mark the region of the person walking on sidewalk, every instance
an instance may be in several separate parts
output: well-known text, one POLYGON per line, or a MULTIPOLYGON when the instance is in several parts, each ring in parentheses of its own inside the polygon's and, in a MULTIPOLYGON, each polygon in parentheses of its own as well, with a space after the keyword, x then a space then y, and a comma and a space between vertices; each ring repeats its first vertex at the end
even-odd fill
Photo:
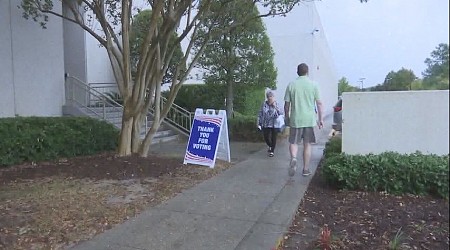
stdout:
POLYGON ((294 176, 297 166, 297 159, 298 145, 303 141, 303 167, 302 176, 308 176, 312 173, 309 168, 309 164, 311 155, 311 143, 315 143, 314 128, 317 124, 320 130, 323 126, 322 109, 318 87, 308 76, 309 71, 307 63, 300 63, 297 68, 297 73, 299 77, 288 85, 286 89, 284 110, 286 121, 286 125, 290 126, 289 143, 290 143, 289 148, 291 159, 290 161, 289 176, 294 176), (317 108, 317 115, 316 112, 316 106, 317 108))
POLYGON ((265 100, 260 109, 257 119, 257 123, 258 129, 263 131, 264 139, 268 147, 268 155, 273 158, 276 145, 277 138, 278 132, 278 128, 275 128, 275 122, 279 115, 283 115, 283 110, 278 106, 273 92, 269 90, 266 94, 267 101, 265 100))

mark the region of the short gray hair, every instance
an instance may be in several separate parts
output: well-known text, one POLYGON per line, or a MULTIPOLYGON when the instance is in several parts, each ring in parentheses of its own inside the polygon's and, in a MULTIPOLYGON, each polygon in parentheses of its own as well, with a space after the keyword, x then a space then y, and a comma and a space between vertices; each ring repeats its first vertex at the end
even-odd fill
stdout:
POLYGON ((270 90, 269 89, 266 93, 266 98, 271 97, 269 96, 274 96, 274 92, 270 90))

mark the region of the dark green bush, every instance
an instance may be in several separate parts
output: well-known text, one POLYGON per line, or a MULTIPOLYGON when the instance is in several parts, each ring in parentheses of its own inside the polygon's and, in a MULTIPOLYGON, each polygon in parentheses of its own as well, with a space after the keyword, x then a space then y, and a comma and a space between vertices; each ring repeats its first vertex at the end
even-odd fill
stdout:
POLYGON ((420 195, 428 194, 440 196, 448 199, 449 191, 449 161, 448 156, 425 155, 418 152, 413 154, 401 154, 392 152, 388 152, 377 155, 351 155, 331 153, 332 149, 326 150, 327 154, 324 160, 322 167, 322 175, 328 183, 336 187, 353 190, 374 191, 384 191, 394 194, 401 194, 406 193, 420 195))
MULTIPOLYGON (((201 84, 190 84, 186 85, 183 85, 178 92, 176 97, 174 103, 188 110, 189 111, 194 112, 196 108, 213 109, 224 109, 224 90, 221 86, 215 87, 211 85, 201 84)), ((167 97, 168 93, 166 91, 163 96, 167 97)))
POLYGON ((259 88, 255 87, 251 88, 245 88, 240 85, 235 93, 234 106, 234 110, 244 115, 252 116, 256 116, 260 110, 261 106, 265 99, 265 92, 264 88, 259 88))
POLYGON ((55 159, 61 157, 69 157, 83 155, 91 155, 99 152, 106 151, 115 150, 117 146, 119 131, 113 126, 103 121, 99 121, 91 118, 73 117, 19 117, 15 118, 4 118, 0 119, 0 154, 0 166, 4 166, 22 163, 23 162, 32 162, 55 159))
POLYGON ((238 141, 261 142, 263 141, 263 137, 262 132, 257 129, 256 122, 256 116, 248 116, 240 115, 238 112, 233 119, 228 119, 229 134, 230 140, 238 141))
MULTIPOLYGON (((220 109, 225 110, 226 86, 214 84, 188 84, 181 87, 175 99, 174 103, 192 112, 194 112, 196 108, 213 109, 219 110, 220 109)), ((234 111, 246 115, 256 115, 262 103, 265 99, 264 92, 264 88, 241 86, 239 85, 234 88, 234 111)), ((163 96, 167 97, 168 93, 166 91, 163 96)))
POLYGON ((326 143, 324 151, 324 157, 327 158, 333 155, 334 154, 340 154, 342 151, 342 139, 339 137, 333 137, 326 143))

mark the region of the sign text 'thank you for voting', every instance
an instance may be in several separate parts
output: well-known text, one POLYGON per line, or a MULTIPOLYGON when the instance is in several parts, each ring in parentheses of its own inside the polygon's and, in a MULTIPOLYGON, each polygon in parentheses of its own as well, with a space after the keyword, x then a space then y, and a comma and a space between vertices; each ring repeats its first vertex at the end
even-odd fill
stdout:
POLYGON ((217 156, 217 151, 220 149, 219 144, 225 147, 220 151, 226 151, 224 152, 228 157, 224 160, 229 160, 229 148, 227 120, 225 111, 220 110, 218 114, 215 114, 214 110, 206 110, 206 115, 202 109, 197 109, 195 114, 187 148, 184 163, 191 163, 213 167, 217 156))

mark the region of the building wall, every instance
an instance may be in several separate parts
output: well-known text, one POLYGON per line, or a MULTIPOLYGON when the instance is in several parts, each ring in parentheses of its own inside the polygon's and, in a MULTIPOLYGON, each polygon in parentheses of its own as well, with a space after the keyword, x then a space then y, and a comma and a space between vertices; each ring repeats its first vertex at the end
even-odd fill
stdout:
POLYGON ((99 46, 99 42, 89 34, 86 34, 85 40, 86 44, 86 55, 87 65, 90 65, 87 69, 87 83, 115 83, 116 81, 113 73, 111 64, 105 47, 99 46))
POLYGON ((445 155, 449 153, 449 90, 445 91, 413 91, 391 92, 357 92, 343 93, 343 108, 342 149, 346 154, 367 154, 372 153, 376 154, 388 151, 403 153, 411 153, 418 151, 429 154, 445 155))
POLYGON ((314 2, 305 2, 300 5, 295 7, 294 10, 285 17, 263 18, 275 54, 275 65, 278 71, 276 97, 279 102, 283 102, 285 90, 289 82, 297 78, 297 65, 303 62, 308 64, 310 71, 310 78, 316 82, 319 86, 324 107, 325 114, 332 114, 332 108, 337 100, 337 93, 338 81, 335 68, 327 42, 324 29, 321 24, 314 2))
MULTIPOLYGON (((65 59, 65 64, 66 72, 70 75, 74 76, 86 83, 116 83, 106 49, 89 33, 83 29, 78 25, 68 21, 64 21, 64 37, 65 59)), ((94 20, 86 25, 102 37, 104 37, 100 24, 95 20, 94 20)), ((64 14, 71 17, 71 12, 65 9, 64 14)), ((93 14, 85 13, 86 17, 93 14)))
MULTIPOLYGON (((60 116, 62 112, 62 107, 64 100, 64 73, 63 30, 62 19, 50 16, 46 29, 42 29, 38 24, 31 20, 27 20, 22 17, 22 11, 16 7, 20 4, 20 0, 5 0, 0 2, 0 31, 2 35, 0 39, 1 69, 0 90, 0 98, 1 102, 0 117, 8 117, 16 115, 23 116, 60 116)), ((55 4, 55 8, 60 10, 61 5, 55 4)))
POLYGON ((0 37, 0 105, 0 117, 10 117, 15 115, 15 111, 14 84, 14 80, 12 60, 12 52, 11 29, 11 14, 9 10, 11 9, 11 5, 10 1, 0 1, 0 31, 2 35, 0 37))
MULTIPOLYGON (((74 23, 67 20, 63 20, 63 27, 64 49, 64 63, 65 71, 68 75, 73 76, 79 79, 84 82, 88 81, 87 80, 87 70, 86 45, 86 32, 78 25, 74 23)), ((66 8, 64 8, 63 12, 65 16, 72 17, 71 12, 66 8)))
POLYGON ((312 48, 313 58, 312 67, 310 67, 311 77, 319 84, 322 102, 323 100, 325 114, 331 114, 333 111, 333 107, 336 103, 338 99, 338 78, 332 54, 328 45, 326 34, 326 29, 322 26, 319 15, 313 2, 312 12, 313 10, 313 18, 312 41, 312 48))

